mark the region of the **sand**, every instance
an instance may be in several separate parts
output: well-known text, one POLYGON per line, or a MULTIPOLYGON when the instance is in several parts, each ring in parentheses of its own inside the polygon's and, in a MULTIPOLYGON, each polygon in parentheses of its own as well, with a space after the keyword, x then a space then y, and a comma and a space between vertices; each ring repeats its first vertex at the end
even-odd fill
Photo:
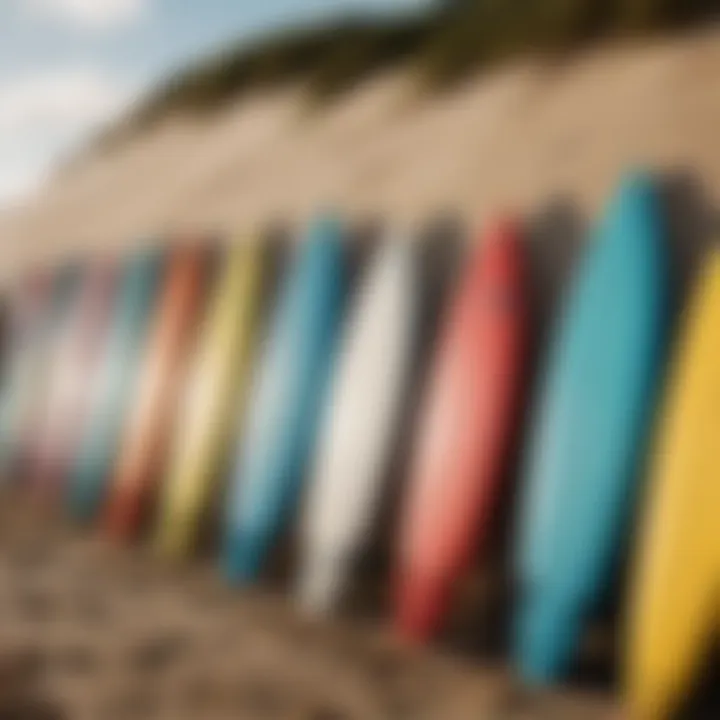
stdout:
POLYGON ((154 560, 148 551, 115 547, 96 538, 48 523, 38 509, 23 508, 23 512, 1 512, 0 601, 4 621, 0 630, 0 717, 52 720, 122 720, 202 718, 206 720, 465 720, 481 719, 609 720, 612 710, 603 698, 521 694, 499 670, 404 647, 376 627, 312 622, 299 617, 275 591, 237 592, 224 587, 210 564, 173 568, 154 560))

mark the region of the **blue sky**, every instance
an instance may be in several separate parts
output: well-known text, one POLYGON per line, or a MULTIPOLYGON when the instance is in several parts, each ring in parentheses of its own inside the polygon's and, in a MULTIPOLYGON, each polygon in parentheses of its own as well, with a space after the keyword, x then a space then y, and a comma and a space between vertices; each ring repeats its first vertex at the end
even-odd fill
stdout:
POLYGON ((314 21, 351 12, 400 12, 425 5, 431 0, 0 0, 0 206, 24 198, 39 186, 54 164, 103 124, 113 120, 136 97, 177 68, 229 42, 281 25, 314 21))

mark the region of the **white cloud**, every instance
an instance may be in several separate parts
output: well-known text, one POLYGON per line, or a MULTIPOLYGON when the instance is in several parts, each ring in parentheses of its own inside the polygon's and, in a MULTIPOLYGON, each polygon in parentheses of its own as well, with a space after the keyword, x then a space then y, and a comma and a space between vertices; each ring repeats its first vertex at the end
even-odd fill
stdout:
POLYGON ((38 185, 52 166, 72 148, 124 109, 131 97, 130 88, 92 69, 78 68, 27 76, 0 84, 0 155, 3 159, 0 177, 0 202, 23 195, 38 185))
POLYGON ((43 181, 47 172, 47 167, 43 165, 36 165, 30 162, 13 165, 3 165, 0 169, 0 209, 27 200, 43 181))
POLYGON ((37 14, 56 19, 65 20, 90 29, 107 29, 128 24, 138 19, 148 8, 149 0, 21 0, 26 8, 37 14))
POLYGON ((92 125, 109 117, 122 107, 128 96, 128 90, 95 70, 80 69, 50 72, 17 78, 0 85, 0 133, 28 132, 32 128, 52 126, 59 127, 92 125))

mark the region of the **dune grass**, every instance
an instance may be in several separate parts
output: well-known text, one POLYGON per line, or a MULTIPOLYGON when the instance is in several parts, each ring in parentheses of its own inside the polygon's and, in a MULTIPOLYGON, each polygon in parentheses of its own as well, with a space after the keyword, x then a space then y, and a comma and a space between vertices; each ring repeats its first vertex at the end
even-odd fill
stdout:
POLYGON ((423 14, 391 19, 350 18, 318 27, 291 29, 230 48, 175 76, 142 103, 124 127, 126 131, 136 131, 173 112, 194 113, 213 111, 251 91, 302 83, 314 99, 321 101, 353 88, 360 81, 401 64, 415 68, 429 91, 447 86, 495 62, 525 53, 566 51, 598 39, 678 28, 720 14, 720 0, 447 0, 423 14))

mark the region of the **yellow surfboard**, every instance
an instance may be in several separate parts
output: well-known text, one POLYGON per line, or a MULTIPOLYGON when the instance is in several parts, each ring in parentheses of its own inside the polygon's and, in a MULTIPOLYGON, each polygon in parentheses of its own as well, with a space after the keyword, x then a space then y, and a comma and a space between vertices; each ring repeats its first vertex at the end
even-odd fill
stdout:
POLYGON ((218 474, 222 471, 228 444, 237 430, 237 421, 249 381, 252 353, 259 310, 263 268, 261 249, 257 242, 243 241, 230 248, 221 263, 200 333, 180 406, 177 429, 171 443, 171 452, 167 474, 162 484, 157 533, 158 550, 166 556, 180 557, 190 553, 199 529, 199 524, 218 486, 218 474))
POLYGON ((630 607, 626 677, 629 718, 633 720, 664 720, 672 715, 692 687, 717 627, 720 577, 720 544, 717 540, 720 499, 720 250, 710 256, 687 315, 684 333, 672 375, 649 480, 645 522, 642 527, 630 607))

